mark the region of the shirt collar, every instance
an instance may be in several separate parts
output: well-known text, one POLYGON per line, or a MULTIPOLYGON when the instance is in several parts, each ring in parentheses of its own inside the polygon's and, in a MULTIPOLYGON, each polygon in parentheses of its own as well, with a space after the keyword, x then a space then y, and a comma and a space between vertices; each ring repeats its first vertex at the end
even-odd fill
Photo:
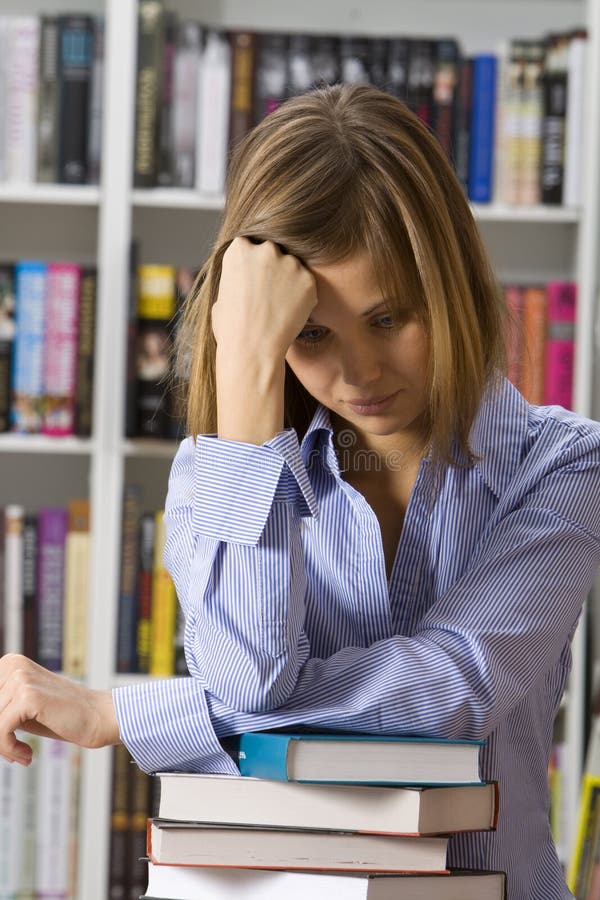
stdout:
MULTIPOLYGON (((471 450, 477 458, 474 465, 487 485, 497 497, 501 495, 513 477, 521 459, 528 425, 528 404, 516 388, 505 378, 499 377, 490 381, 484 393, 480 407, 471 429, 469 442, 471 450)), ((311 458, 319 457, 334 474, 340 474, 339 462, 335 451, 333 430, 329 409, 319 404, 302 442, 301 449, 304 463, 309 469, 311 458)))

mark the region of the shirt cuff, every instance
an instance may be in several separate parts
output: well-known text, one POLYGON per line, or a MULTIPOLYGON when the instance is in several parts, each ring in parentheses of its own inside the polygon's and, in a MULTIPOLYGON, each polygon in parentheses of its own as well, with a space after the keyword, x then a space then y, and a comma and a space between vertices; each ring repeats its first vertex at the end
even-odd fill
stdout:
POLYGON ((251 545, 257 544, 265 527, 273 502, 292 504, 298 517, 317 517, 317 505, 301 454, 296 431, 288 428, 261 446, 217 438, 211 435, 202 435, 197 438, 194 465, 194 498, 192 525, 194 532, 213 539, 251 545))
POLYGON ((149 773, 160 771, 183 771, 218 774, 239 774, 239 770, 231 758, 223 749, 213 730, 203 690, 199 682, 190 677, 146 681, 113 689, 112 693, 121 739, 141 769, 149 773))

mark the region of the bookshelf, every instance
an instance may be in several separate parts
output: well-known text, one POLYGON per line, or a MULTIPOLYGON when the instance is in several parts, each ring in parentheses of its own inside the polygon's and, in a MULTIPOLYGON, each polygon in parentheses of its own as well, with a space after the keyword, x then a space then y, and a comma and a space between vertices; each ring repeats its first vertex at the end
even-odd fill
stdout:
MULTIPOLYGON (((123 432, 129 239, 134 235, 140 242, 143 262, 164 262, 179 266, 199 263, 208 248, 224 201, 192 191, 169 189, 132 190, 132 179, 137 0, 4 0, 2 13, 89 12, 106 16, 105 102, 101 184, 97 187, 0 184, 0 258, 8 260, 21 257, 70 258, 98 265, 98 298, 93 439, 87 440, 0 436, 0 454, 4 473, 0 504, 23 502, 34 508, 83 491, 90 494, 92 547, 88 632, 88 684, 99 689, 131 682, 144 676, 117 676, 114 671, 120 555, 121 499, 125 481, 138 481, 148 488, 147 502, 162 505, 174 443, 123 439, 123 432)), ((302 4, 274 4, 268 0, 171 0, 166 4, 178 13, 218 27, 246 27, 260 30, 309 31, 311 32, 431 35, 433 21, 437 35, 457 35, 465 52, 495 51, 499 39, 540 34, 585 24, 589 32, 587 118, 584 158, 585 205, 580 209, 481 205, 473 208, 502 278, 573 276, 580 284, 574 407, 582 414, 592 415, 593 339, 597 300, 600 173, 600 0, 458 0, 449 5, 446 0, 370 0, 369 5, 341 0, 307 0, 302 4)), ((83 753, 79 847, 78 897, 95 900, 107 897, 110 801, 110 750, 83 753)), ((570 768, 578 785, 584 749, 585 626, 581 625, 575 639, 573 672, 564 711, 570 768)), ((568 836, 574 835, 578 797, 573 792, 567 812, 568 836)))

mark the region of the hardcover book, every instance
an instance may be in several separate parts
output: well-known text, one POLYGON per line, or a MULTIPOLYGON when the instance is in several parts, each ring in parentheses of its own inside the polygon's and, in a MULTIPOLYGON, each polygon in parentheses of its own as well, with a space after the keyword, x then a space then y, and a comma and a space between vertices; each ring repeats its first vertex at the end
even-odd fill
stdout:
POLYGON ((74 264, 50 263, 48 269, 46 292, 46 306, 44 336, 44 411, 42 431, 46 434, 54 436, 66 436, 74 433, 78 326, 81 271, 80 266, 74 264))
POLYGON ((418 737, 319 733, 248 732, 240 735, 238 749, 240 773, 244 775, 277 780, 342 783, 414 785, 445 784, 481 784, 479 774, 479 751, 484 742, 476 741, 449 741, 418 737))
POLYGON ((43 417, 43 358, 47 271, 46 262, 21 261, 15 265, 15 320, 16 324, 12 376, 11 425, 13 431, 24 433, 39 433, 42 427, 43 417))
POLYGON ((83 184, 87 181, 90 89, 92 68, 94 23, 91 16, 58 16, 58 81, 59 103, 58 178, 60 183, 83 184))

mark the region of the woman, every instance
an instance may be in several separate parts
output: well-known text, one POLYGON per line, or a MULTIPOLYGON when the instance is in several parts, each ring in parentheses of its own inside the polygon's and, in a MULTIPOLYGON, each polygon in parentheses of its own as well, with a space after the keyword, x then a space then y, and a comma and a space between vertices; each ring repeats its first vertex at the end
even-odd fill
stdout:
POLYGON ((246 730, 298 725, 344 730, 488 739, 480 760, 481 778, 499 780, 502 809, 498 830, 452 838, 449 865, 506 870, 510 900, 548 900, 569 897, 549 832, 547 774, 552 727, 570 667, 570 642, 600 558, 600 426, 561 409, 532 407, 503 377, 505 307, 467 202, 448 162, 427 129, 396 100, 366 85, 323 88, 287 102, 254 130, 237 150, 229 175, 227 208, 213 253, 190 295, 181 331, 180 364, 189 377, 188 431, 173 464, 166 506, 168 537, 166 556, 186 617, 186 655, 191 677, 143 683, 106 693, 74 687, 18 656, 0 661, 0 753, 27 762, 27 748, 13 737, 16 726, 95 746, 123 740, 145 770, 236 771, 217 739, 246 730))

